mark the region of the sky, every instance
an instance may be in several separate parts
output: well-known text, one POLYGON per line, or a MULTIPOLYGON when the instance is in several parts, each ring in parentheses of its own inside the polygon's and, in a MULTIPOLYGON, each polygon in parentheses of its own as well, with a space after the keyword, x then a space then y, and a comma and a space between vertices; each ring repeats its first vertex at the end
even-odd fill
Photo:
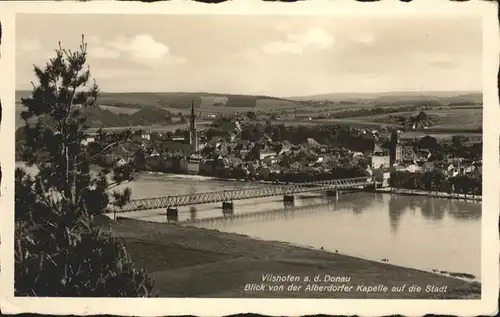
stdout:
POLYGON ((16 18, 16 90, 31 89, 31 82, 34 78, 33 65, 42 66, 52 57, 60 40, 64 48, 77 49, 83 34, 88 45, 88 65, 101 90, 107 92, 197 92, 254 94, 284 97, 347 92, 364 93, 406 91, 480 91, 482 87, 482 31, 480 19, 471 17, 434 18, 421 16, 417 18, 308 16, 182 15, 39 14, 35 15, 19 14, 16 18))

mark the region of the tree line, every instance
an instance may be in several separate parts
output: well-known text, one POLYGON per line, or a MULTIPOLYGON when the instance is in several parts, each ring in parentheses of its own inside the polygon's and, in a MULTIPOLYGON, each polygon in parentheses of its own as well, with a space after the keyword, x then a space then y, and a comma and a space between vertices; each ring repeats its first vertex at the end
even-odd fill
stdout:
POLYGON ((421 173, 416 173, 401 171, 392 172, 390 176, 389 183, 391 187, 408 189, 450 193, 458 193, 468 195, 482 195, 482 177, 463 174, 460 174, 454 177, 449 177, 438 170, 434 170, 421 173))

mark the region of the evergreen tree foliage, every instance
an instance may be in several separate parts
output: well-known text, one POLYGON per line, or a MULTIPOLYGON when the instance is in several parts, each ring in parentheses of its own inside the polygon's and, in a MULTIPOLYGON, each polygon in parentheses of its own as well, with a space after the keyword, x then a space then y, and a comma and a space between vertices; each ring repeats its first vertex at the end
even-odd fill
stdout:
POLYGON ((87 47, 83 37, 78 51, 64 50, 60 43, 55 55, 43 68, 34 66, 37 83, 33 83, 32 96, 21 100, 26 110, 21 114, 25 124, 25 139, 20 156, 27 166, 36 168, 38 172, 28 173, 24 168, 17 168, 15 178, 15 290, 16 296, 144 297, 149 296, 153 285, 152 279, 143 271, 135 268, 121 242, 92 224, 95 217, 106 212, 110 204, 123 205, 130 199, 131 192, 128 188, 121 192, 111 190, 126 180, 131 180, 131 169, 128 164, 110 171, 105 170, 97 172, 91 170, 91 163, 123 139, 131 137, 130 132, 126 132, 105 144, 99 144, 100 152, 90 151, 88 146, 82 141, 86 139, 86 111, 95 106, 99 91, 97 84, 90 81, 90 68, 86 65, 87 47))

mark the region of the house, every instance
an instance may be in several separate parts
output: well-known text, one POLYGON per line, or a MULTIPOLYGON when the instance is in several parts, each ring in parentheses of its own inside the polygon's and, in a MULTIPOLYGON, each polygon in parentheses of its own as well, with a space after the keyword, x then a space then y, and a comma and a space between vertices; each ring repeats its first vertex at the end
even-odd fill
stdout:
POLYGON ((432 155, 430 151, 425 149, 419 149, 416 154, 416 156, 415 160, 419 162, 424 162, 428 160, 431 156, 432 155))
POLYGON ((390 165, 390 159, 389 155, 384 155, 380 156, 374 155, 369 158, 371 168, 373 169, 384 168, 388 168, 390 165))
POLYGON ((367 166, 365 170, 366 173, 371 176, 373 175, 373 171, 370 166, 367 166))
POLYGON ((290 164, 290 168, 294 170, 300 170, 302 168, 302 164, 299 162, 294 162, 290 164))
POLYGON ((270 155, 272 156, 267 156, 262 159, 263 163, 267 164, 268 165, 276 164, 278 160, 274 155, 270 155))
POLYGON ((83 141, 82 139, 81 144, 85 146, 91 143, 95 142, 95 137, 93 136, 87 136, 83 141))
POLYGON ((265 166, 260 166, 256 171, 257 174, 261 177, 265 179, 269 177, 269 176, 272 172, 272 171, 269 167, 265 166))
POLYGON ((420 149, 424 149, 431 150, 431 151, 435 150, 438 144, 438 143, 437 139, 428 135, 427 135, 422 138, 418 140, 418 146, 420 149))
POLYGON ((115 166, 118 167, 119 167, 123 166, 127 164, 127 161, 123 158, 121 158, 115 162, 115 166))
POLYGON ((307 142, 309 146, 314 147, 319 147, 322 145, 316 141, 312 138, 307 138, 307 142))
POLYGON ((390 174, 390 173, 387 169, 383 168, 377 168, 379 169, 374 169, 373 172, 372 176, 375 181, 383 187, 385 187, 389 186, 390 174))
POLYGON ((482 166, 476 166, 472 172, 471 171, 471 176, 476 177, 482 177, 482 166))
POLYGON ((423 173, 432 171, 436 170, 436 165, 435 167, 434 163, 430 162, 426 162, 421 166, 421 170, 423 173))
POLYGON ((450 177, 454 177, 458 175, 459 173, 459 169, 457 164, 449 163, 444 167, 443 171, 446 176, 450 177))
POLYGON ((172 141, 181 142, 185 141, 187 139, 183 136, 173 136, 171 139, 172 141))
POLYGON ((471 174, 472 172, 475 168, 475 166, 471 164, 464 164, 463 166, 462 164, 463 173, 466 174, 471 174))
POLYGON ((259 156, 260 160, 266 159, 264 158, 268 157, 274 157, 276 153, 274 153, 276 152, 268 149, 266 150, 264 150, 260 151, 260 158, 259 156))
POLYGON ((403 146, 402 149, 402 161, 405 162, 413 162, 417 157, 415 152, 413 146, 403 146))
POLYGON ((251 144, 252 143, 248 140, 239 140, 238 144, 239 144, 244 147, 249 147, 251 144))
POLYGON ((278 154, 280 156, 284 154, 285 153, 286 153, 290 152, 290 148, 291 150, 290 146, 286 145, 284 145, 278 154))
POLYGON ((406 170, 407 172, 414 173, 421 171, 421 167, 416 164, 412 164, 408 166, 407 165, 406 170))
POLYGON ((391 166, 389 170, 391 171, 389 172, 400 172, 407 171, 407 167, 403 165, 396 164, 396 165, 391 166))
POLYGON ((147 141, 151 140, 151 134, 148 132, 144 132, 141 134, 141 138, 144 140, 149 140, 147 141))
POLYGON ((389 151, 381 148, 379 145, 375 144, 372 156, 369 159, 371 168, 373 169, 384 168, 388 168, 390 165, 390 158, 389 151))
POLYGON ((373 153, 374 154, 382 154, 382 155, 386 153, 388 154, 388 150, 386 149, 382 149, 382 147, 378 144, 374 144, 373 153))
POLYGON ((156 149, 153 149, 153 150, 149 156, 150 157, 156 157, 160 156, 160 155, 156 149))
POLYGON ((167 152, 176 153, 182 156, 186 156, 190 154, 191 154, 192 148, 191 150, 191 145, 183 142, 168 141, 163 143, 164 148, 165 148, 169 151, 167 152))

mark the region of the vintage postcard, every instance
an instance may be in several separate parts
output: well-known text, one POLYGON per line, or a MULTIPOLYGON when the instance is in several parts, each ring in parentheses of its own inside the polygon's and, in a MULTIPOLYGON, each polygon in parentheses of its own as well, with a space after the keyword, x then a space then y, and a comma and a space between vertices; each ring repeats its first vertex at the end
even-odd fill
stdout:
POLYGON ((179 315, 218 316, 239 313, 275 315, 333 314, 378 316, 391 314, 414 315, 433 313, 470 316, 495 314, 498 306, 499 276, 498 258, 499 170, 499 109, 497 87, 499 44, 496 4, 486 2, 372 3, 308 1, 294 4, 236 1, 215 5, 173 1, 153 4, 121 2, 56 3, 2 3, 1 90, 3 113, 1 127, 1 310, 6 313, 103 314, 146 316, 179 315))

